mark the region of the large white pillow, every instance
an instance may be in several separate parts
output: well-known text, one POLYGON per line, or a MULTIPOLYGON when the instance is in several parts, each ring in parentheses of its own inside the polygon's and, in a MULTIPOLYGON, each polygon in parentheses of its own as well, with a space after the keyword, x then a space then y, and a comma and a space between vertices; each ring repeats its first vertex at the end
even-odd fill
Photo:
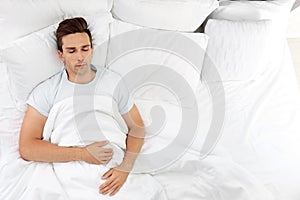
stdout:
POLYGON ((80 0, 61 0, 57 1, 49 0, 37 0, 33 1, 25 0, 20 1, 4 0, 0 0, 0 48, 2 48, 10 42, 14 41, 16 39, 28 34, 46 27, 59 21, 66 17, 75 16, 83 16, 94 15, 100 12, 110 12, 112 5, 112 0, 88 0, 84 1, 80 0))
POLYGON ((220 6, 211 14, 210 18, 214 19, 239 20, 261 20, 286 18, 292 7, 295 1, 296 0, 279 0, 257 1, 249 1, 243 0, 235 1, 225 0, 220 2, 220 6))
MULTIPOLYGON (((32 89, 39 83, 59 71, 63 66, 57 55, 56 50, 57 52, 55 33, 58 24, 55 24, 17 40, 12 43, 6 48, 0 51, 0 56, 7 67, 10 91, 18 107, 23 107, 32 89)), ((95 48, 99 45, 108 40, 109 34, 109 24, 112 20, 111 13, 102 13, 94 16, 85 17, 88 23, 93 36, 93 41, 95 48)), ((102 52, 95 52, 97 55, 101 55, 101 59, 97 58, 97 62, 92 62, 97 65, 104 66, 105 63, 106 51, 102 52)))
POLYGON ((209 19, 205 28, 205 32, 210 38, 207 50, 207 54, 205 58, 203 72, 202 76, 207 80, 212 81, 236 81, 255 80, 269 67, 271 63, 279 55, 275 54, 275 49, 279 49, 279 44, 283 42, 275 40, 276 33, 273 30, 272 22, 268 20, 256 21, 235 21, 219 20, 209 19), (215 76, 214 70, 217 69, 219 76, 215 76))
POLYGON ((67 17, 76 16, 85 16, 94 15, 101 12, 110 12, 112 8, 113 4, 113 0, 100 0, 102 1, 96 0, 84 0, 86 1, 78 0, 59 0, 57 2, 59 6, 62 11, 65 18, 67 17))
POLYGON ((110 27, 110 32, 111 36, 108 50, 107 63, 107 67, 125 77, 129 78, 128 86, 136 89, 136 96, 145 99, 152 99, 163 100, 171 102, 177 101, 176 98, 184 98, 183 93, 174 95, 174 90, 179 89, 185 91, 189 89, 193 92, 196 88, 200 79, 200 74, 202 69, 205 52, 208 41, 207 35, 200 33, 184 33, 172 31, 149 29, 123 22, 118 20, 114 20, 110 27), (147 85, 150 87, 143 87, 147 85))
POLYGON ((196 30, 200 26, 210 13, 218 7, 218 0, 187 0, 185 1, 179 0, 116 0, 114 2, 113 10, 112 10, 115 17, 126 22, 147 27, 160 29, 173 30, 192 32, 196 30))

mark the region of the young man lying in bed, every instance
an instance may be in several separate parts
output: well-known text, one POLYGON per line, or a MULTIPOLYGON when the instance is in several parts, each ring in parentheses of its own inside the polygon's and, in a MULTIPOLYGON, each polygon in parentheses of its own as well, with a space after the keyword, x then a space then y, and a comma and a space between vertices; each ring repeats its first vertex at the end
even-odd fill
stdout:
POLYGON ((99 186, 99 193, 113 195, 117 193, 125 182, 132 168, 136 158, 141 149, 143 142, 144 132, 143 123, 139 113, 130 96, 129 92, 122 82, 118 84, 121 80, 120 76, 113 72, 103 68, 95 68, 91 63, 93 51, 92 38, 91 34, 84 19, 78 18, 67 19, 61 22, 56 32, 58 55, 64 64, 65 69, 46 80, 37 86, 32 92, 28 100, 28 106, 21 129, 20 140, 19 144, 21 157, 26 160, 42 162, 57 163, 65 163, 73 161, 84 161, 87 163, 97 165, 105 165, 109 163, 114 156, 113 145, 107 146, 111 142, 109 134, 116 134, 113 137, 117 138, 119 133, 111 133, 107 132, 105 127, 101 129, 105 137, 97 136, 98 125, 92 124, 93 122, 85 120, 85 117, 97 116, 104 117, 100 120, 109 120, 108 116, 120 114, 128 127, 128 134, 123 134, 124 139, 124 147, 122 144, 118 145, 127 149, 118 166, 110 168, 101 178, 107 180, 99 186), (53 112, 57 112, 55 118, 61 121, 54 121, 51 128, 52 133, 45 133, 45 125, 49 117, 53 112), (86 107, 95 99, 95 105, 91 105, 89 109, 82 111, 81 115, 77 113, 80 119, 76 117, 76 106, 79 109, 86 107), (79 99, 75 97, 77 91, 90 95, 87 101, 79 99), (75 104, 69 107, 72 111, 67 111, 66 114, 62 114, 66 109, 60 105, 65 102, 75 104), (113 110, 107 107, 115 105, 119 113, 102 114, 113 110), (68 126, 76 121, 74 129, 68 129, 68 126), (45 134, 50 134, 49 141, 45 140, 45 134), (100 114, 96 114, 94 109, 100 110, 100 114), (109 102, 105 104, 101 103, 102 100, 109 102), (60 108, 53 111, 53 107, 60 108), (71 135, 70 130, 75 130, 71 135), (107 109, 108 111, 103 111, 100 109, 107 109), (68 115, 73 113, 73 117, 68 115), (97 104, 104 104, 99 106, 97 104))

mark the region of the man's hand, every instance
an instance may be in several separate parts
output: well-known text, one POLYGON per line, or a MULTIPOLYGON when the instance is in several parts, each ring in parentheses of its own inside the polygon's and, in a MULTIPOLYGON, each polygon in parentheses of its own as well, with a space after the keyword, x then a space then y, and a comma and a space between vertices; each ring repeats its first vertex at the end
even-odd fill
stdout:
POLYGON ((113 150, 110 148, 104 148, 102 147, 108 144, 108 141, 102 141, 100 142, 96 142, 89 145, 84 148, 85 152, 85 153, 82 158, 85 162, 92 164, 107 164, 112 158, 113 154, 113 150))
POLYGON ((99 193, 104 195, 109 194, 112 196, 116 194, 120 189, 126 181, 129 174, 132 169, 137 156, 140 151, 143 144, 144 138, 144 127, 142 119, 138 111, 137 107, 134 105, 128 113, 122 115, 122 116, 128 127, 129 132, 128 132, 126 140, 126 150, 125 155, 121 164, 117 167, 111 169, 105 173, 102 177, 102 179, 107 179, 99 188, 99 193))
POLYGON ((102 179, 107 179, 105 183, 102 184, 99 188, 99 192, 104 195, 108 194, 111 196, 115 195, 120 189, 123 185, 127 179, 129 172, 123 171, 117 168, 113 168, 108 171, 102 176, 102 179))

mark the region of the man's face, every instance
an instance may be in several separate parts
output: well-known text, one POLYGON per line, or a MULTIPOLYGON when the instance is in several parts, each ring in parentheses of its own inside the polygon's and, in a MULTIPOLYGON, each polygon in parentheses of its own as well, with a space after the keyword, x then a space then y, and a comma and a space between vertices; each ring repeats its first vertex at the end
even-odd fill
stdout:
POLYGON ((58 54, 60 58, 64 63, 69 76, 74 77, 78 76, 79 75, 86 75, 91 70, 90 66, 92 57, 93 49, 91 45, 89 37, 87 33, 73 33, 75 34, 70 34, 63 37, 62 40, 62 48, 63 52, 62 52, 58 50, 58 54))

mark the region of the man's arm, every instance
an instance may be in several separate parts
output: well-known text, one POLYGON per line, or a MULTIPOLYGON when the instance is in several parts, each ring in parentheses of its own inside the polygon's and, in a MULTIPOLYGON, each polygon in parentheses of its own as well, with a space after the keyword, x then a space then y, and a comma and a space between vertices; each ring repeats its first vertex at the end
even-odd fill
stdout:
POLYGON ((126 140, 126 150, 125 155, 123 161, 119 167, 120 169, 124 171, 129 172, 132 170, 134 163, 143 145, 144 141, 145 134, 144 125, 142 119, 136 106, 134 105, 130 111, 130 112, 125 114, 122 116, 126 123, 128 127, 129 131, 126 140))
POLYGON ((61 147, 55 144, 42 140, 43 131, 47 118, 41 114, 31 106, 29 104, 24 118, 21 130, 19 144, 19 148, 20 154, 23 159, 28 160, 44 162, 60 162, 77 161, 81 160, 93 164, 104 164, 108 162, 112 157, 112 149, 103 148, 101 147, 109 142, 106 141, 94 143, 85 147, 81 148, 77 147, 61 147))
POLYGON ((135 104, 130 111, 122 116, 128 126, 129 132, 126 139, 126 150, 124 158, 121 164, 116 168, 111 169, 102 176, 103 179, 107 179, 107 181, 100 186, 99 191, 102 194, 106 194, 110 193, 110 196, 116 194, 125 182, 129 174, 133 167, 135 161, 141 149, 144 142, 145 131, 144 130, 144 125, 141 117, 135 104))

